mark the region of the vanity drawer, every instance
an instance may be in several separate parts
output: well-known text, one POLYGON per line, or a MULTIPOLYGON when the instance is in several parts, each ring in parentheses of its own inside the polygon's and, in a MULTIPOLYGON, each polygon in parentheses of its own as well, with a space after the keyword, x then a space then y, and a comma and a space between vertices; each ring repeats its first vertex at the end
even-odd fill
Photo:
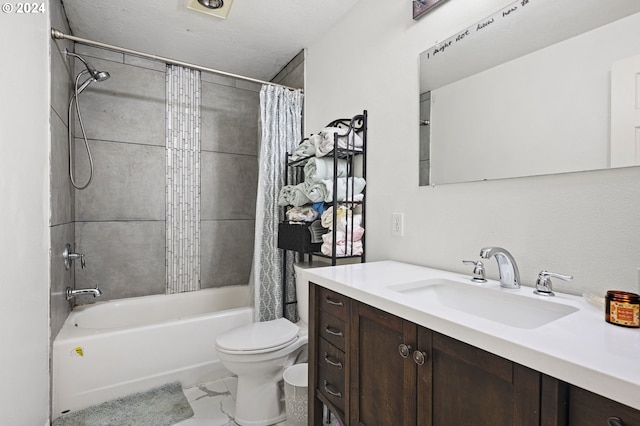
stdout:
POLYGON ((344 375, 340 378, 335 378, 326 368, 320 367, 318 370, 318 379, 317 383, 318 391, 325 397, 327 401, 334 405, 341 413, 345 413, 345 400, 346 396, 344 375))
POLYGON ((329 343, 325 339, 319 338, 318 355, 318 363, 320 367, 325 368, 332 377, 338 378, 342 375, 342 381, 344 382, 346 367, 344 352, 329 343))
POLYGON ((319 310, 327 312, 339 319, 346 320, 347 314, 348 298, 345 296, 319 286, 318 298, 319 310))
POLYGON ((321 310, 319 314, 318 332, 320 337, 324 339, 342 351, 345 351, 345 343, 346 329, 345 322, 342 320, 333 316, 326 312, 321 310))

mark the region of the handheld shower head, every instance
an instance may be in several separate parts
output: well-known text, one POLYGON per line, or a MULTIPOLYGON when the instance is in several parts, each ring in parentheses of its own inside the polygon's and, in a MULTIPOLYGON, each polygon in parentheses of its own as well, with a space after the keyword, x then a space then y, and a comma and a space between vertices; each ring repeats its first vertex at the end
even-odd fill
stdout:
POLYGON ((80 92, 86 88, 91 82, 96 81, 100 82, 110 78, 110 74, 105 71, 98 71, 86 60, 81 56, 75 53, 69 51, 65 48, 65 55, 72 56, 78 59, 83 63, 86 68, 88 75, 89 73, 90 78, 82 84, 78 92, 80 92))

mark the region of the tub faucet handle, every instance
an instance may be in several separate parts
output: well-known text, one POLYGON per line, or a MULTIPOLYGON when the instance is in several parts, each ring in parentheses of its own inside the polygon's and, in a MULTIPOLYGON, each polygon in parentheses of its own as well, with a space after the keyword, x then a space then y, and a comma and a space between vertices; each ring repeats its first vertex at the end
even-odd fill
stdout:
POLYGON ((71 244, 67 243, 63 252, 63 257, 66 269, 70 268, 74 260, 80 260, 81 268, 83 269, 86 267, 85 254, 72 252, 71 244))

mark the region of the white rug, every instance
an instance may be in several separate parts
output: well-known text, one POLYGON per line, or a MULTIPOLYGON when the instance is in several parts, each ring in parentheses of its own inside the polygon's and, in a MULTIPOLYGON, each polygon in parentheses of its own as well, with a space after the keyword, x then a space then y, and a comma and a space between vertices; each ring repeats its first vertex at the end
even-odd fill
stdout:
POLYGON ((194 413, 185 396, 179 382, 173 382, 150 390, 145 392, 137 393, 63 415, 54 420, 53 426, 169 426, 192 417, 194 413))

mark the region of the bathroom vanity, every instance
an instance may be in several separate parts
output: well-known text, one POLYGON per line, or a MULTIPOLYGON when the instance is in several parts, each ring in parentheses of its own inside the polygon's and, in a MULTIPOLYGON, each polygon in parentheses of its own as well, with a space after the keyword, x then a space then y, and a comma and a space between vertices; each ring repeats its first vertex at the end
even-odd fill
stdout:
POLYGON ((576 425, 640 425, 640 370, 636 356, 640 353, 640 330, 623 328, 604 323, 604 314, 578 297, 560 294, 552 298, 533 295, 533 288, 503 289, 494 280, 482 285, 471 283, 468 276, 395 262, 387 261, 310 270, 310 286, 309 416, 311 424, 322 425, 322 404, 326 405, 343 425, 576 425), (469 305, 470 300, 489 309, 476 309, 469 305))

